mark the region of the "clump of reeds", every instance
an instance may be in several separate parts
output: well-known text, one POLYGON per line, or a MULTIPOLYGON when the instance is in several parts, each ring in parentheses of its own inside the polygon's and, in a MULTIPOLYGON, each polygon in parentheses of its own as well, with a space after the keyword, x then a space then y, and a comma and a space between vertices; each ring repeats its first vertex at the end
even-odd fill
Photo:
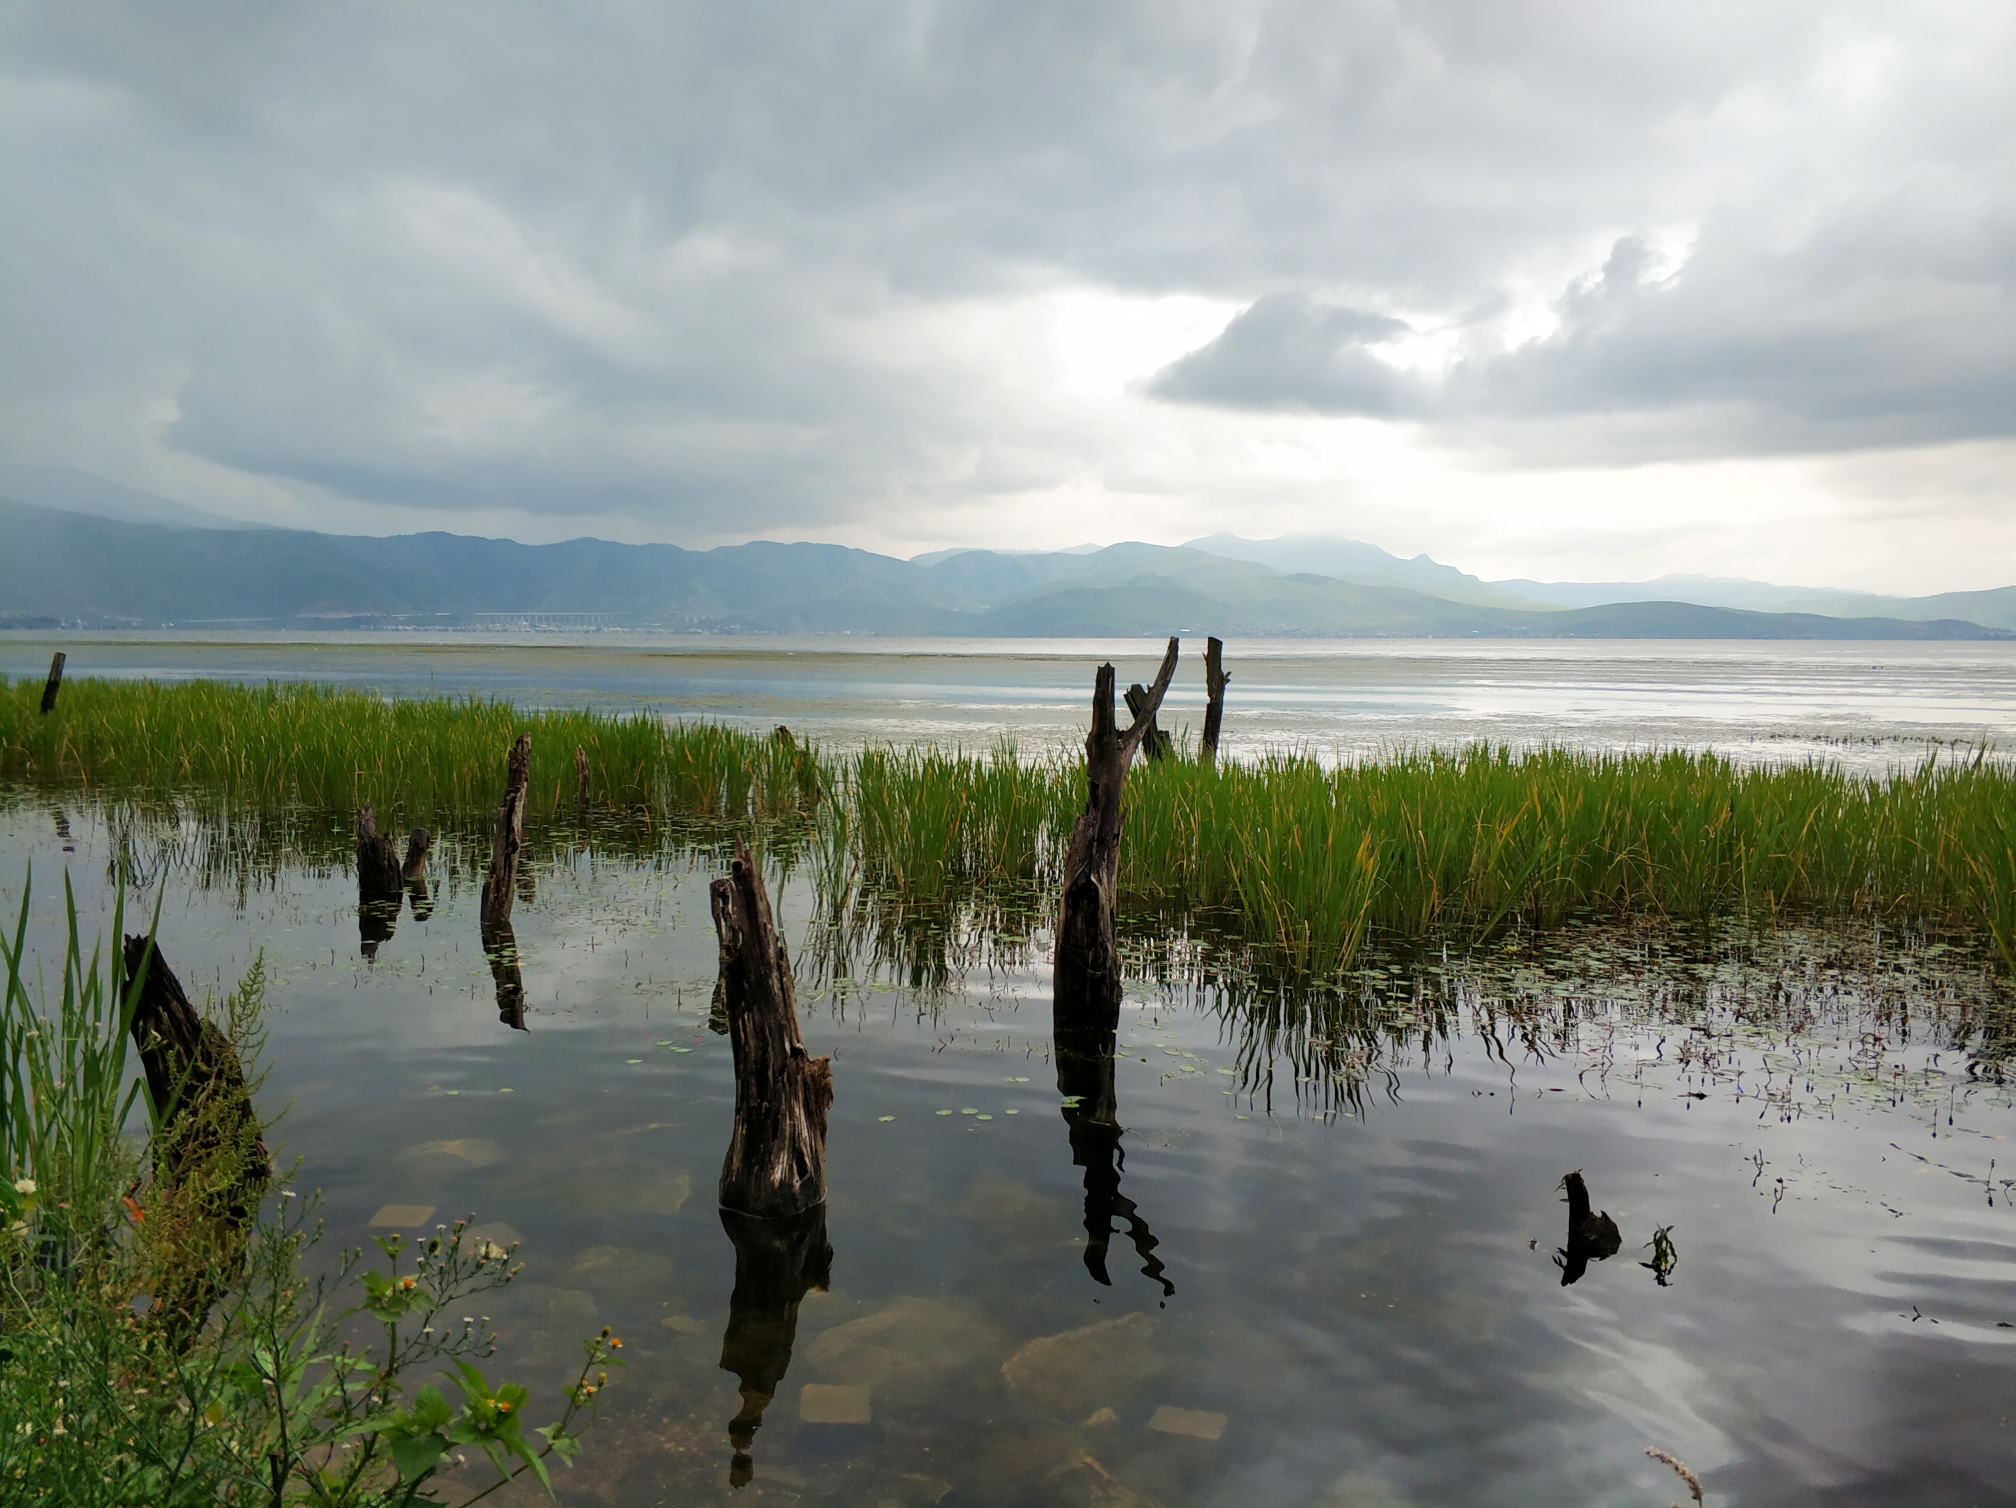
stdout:
MULTIPOLYGON (((1710 753, 1584 754, 1555 749, 1520 754, 1479 745, 1333 769, 1291 753, 1210 769, 1179 758, 1139 766, 1128 781, 1120 882, 1125 902, 1178 915, 1215 914, 1308 973, 1337 974, 1372 932, 1403 938, 1518 924, 1548 928, 1576 916, 1850 915, 1981 925, 2016 964, 2016 775, 1999 763, 1933 763, 1884 777, 1853 776, 1833 767, 1741 768, 1710 753)), ((898 907, 905 918, 1015 892, 1026 925, 1085 797, 1083 763, 1064 756, 1027 759, 1005 744, 985 756, 883 748, 834 759, 781 734, 582 712, 521 713, 497 701, 404 701, 312 686, 114 683, 71 683, 54 715, 39 715, 39 682, 0 684, 0 777, 113 792, 221 791, 257 809, 351 808, 365 800, 450 830, 479 821, 498 797, 504 749, 521 730, 533 733, 532 811, 554 815, 576 803, 573 749, 588 751, 598 806, 653 822, 697 818, 793 825, 802 837, 819 810, 814 869, 825 910, 862 903, 898 907)))

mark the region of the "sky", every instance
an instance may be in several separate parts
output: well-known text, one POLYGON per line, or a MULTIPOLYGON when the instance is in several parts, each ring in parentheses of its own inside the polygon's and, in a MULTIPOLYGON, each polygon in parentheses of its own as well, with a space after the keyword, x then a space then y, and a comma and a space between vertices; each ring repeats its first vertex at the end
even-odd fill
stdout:
POLYGON ((1870 4, 1425 0, 1421 3, 724 3, 180 0, 175 5, 0 1, 0 455, 70 467, 244 519, 366 534, 440 528, 542 541, 585 535, 702 547, 759 537, 826 540, 888 552, 1315 533, 1349 536, 1493 577, 1619 580, 1683 571, 1912 593, 2016 583, 2016 9, 2003 0, 1870 4))

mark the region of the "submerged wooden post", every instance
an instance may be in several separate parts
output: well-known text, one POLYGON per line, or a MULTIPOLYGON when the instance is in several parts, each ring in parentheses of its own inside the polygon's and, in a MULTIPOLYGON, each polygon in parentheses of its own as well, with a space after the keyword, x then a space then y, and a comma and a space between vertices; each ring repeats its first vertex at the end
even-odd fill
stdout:
MULTIPOLYGON (((1149 710, 1146 714, 1146 729, 1142 742, 1142 749, 1152 761, 1159 761, 1170 752, 1171 740, 1168 734, 1158 728, 1155 711, 1149 710)), ((1131 716, 1140 719, 1147 705, 1148 691, 1139 683, 1133 683, 1123 696, 1131 716)))
POLYGON ((1222 666, 1222 641, 1212 636, 1207 641, 1205 664, 1206 674, 1207 704, 1199 760, 1207 766, 1215 766, 1221 730, 1226 685, 1230 678, 1222 666))
POLYGON ((481 913, 485 930, 509 923, 516 888, 529 781, 531 741, 529 733, 519 735, 508 755, 506 789, 495 819, 491 860, 482 890, 481 913))
POLYGON ((131 1026, 158 1124, 152 1140, 153 1179, 148 1198, 149 1233, 164 1264, 155 1274, 150 1320, 184 1343, 198 1330, 228 1279, 242 1267, 254 1205, 272 1177, 272 1164, 237 1054, 218 1026, 200 1015, 149 937, 126 937, 122 963, 138 991, 131 1026))
POLYGON ((67 656, 64 652, 58 651, 53 654, 49 672, 40 705, 41 714, 45 716, 52 712, 56 705, 67 656))
POLYGON ((1097 672, 1087 750, 1088 800, 1071 833, 1065 856, 1053 978, 1054 996, 1059 1009, 1118 1007, 1121 980, 1115 933, 1115 896, 1120 841, 1122 789, 1131 760, 1163 698, 1176 667, 1180 641, 1172 636, 1155 680, 1132 724, 1123 732, 1117 728, 1114 709, 1114 666, 1102 665, 1097 672))
POLYGON ((833 1095, 830 1058, 809 1058, 800 1034, 792 972, 784 940, 777 933, 760 871, 746 846, 738 838, 730 875, 711 883, 710 906, 719 944, 719 965, 735 1071, 736 1101, 733 1132, 720 1177, 719 1204, 726 1210, 767 1219, 795 1216, 823 1202, 826 1119, 833 1095))

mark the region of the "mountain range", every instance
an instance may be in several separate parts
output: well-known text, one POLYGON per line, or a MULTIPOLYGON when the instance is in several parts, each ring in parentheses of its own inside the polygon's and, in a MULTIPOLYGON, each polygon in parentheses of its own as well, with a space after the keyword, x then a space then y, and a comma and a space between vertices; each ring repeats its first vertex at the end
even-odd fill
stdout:
POLYGON ((109 626, 459 627, 542 621, 677 630, 999 636, 1266 635, 1611 638, 1919 639, 2016 637, 2016 588, 1909 599, 1694 578, 1606 585, 1487 582, 1422 556, 1406 560, 1364 543, 1318 536, 1256 542, 1222 534, 1174 547, 1134 543, 1057 552, 948 551, 906 560, 828 544, 758 542, 703 551, 582 539, 541 546, 437 532, 378 538, 246 526, 59 468, 0 467, 0 486, 29 497, 0 499, 0 627, 109 626))

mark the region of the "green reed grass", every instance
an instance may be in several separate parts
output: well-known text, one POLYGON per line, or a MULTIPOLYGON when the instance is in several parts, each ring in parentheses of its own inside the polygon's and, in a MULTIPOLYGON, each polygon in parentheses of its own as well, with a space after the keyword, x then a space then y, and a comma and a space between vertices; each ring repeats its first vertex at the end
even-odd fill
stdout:
POLYGON ((205 788, 257 804, 343 808, 367 802, 439 821, 493 806, 501 795, 501 751, 522 731, 532 734, 531 807, 546 812, 575 802, 578 790, 574 760, 577 746, 589 755, 595 798, 605 804, 725 816, 780 815, 816 805, 824 776, 816 760, 787 740, 709 724, 666 725, 654 717, 553 710, 525 713, 498 701, 433 699, 398 701, 351 689, 299 684, 109 682, 82 678, 66 683, 56 712, 44 719, 33 681, 0 682, 0 775, 47 785, 129 792, 205 788))
MULTIPOLYGON (((1309 972, 1335 974, 1373 932, 1405 938, 1504 925, 1553 926, 1575 916, 1847 915, 1981 925, 2016 964, 2016 775, 1989 761, 1935 763, 1874 779, 1819 765, 1744 770, 1712 754, 1513 753, 1479 746, 1456 752, 1419 751, 1339 769, 1290 753, 1207 769, 1183 758, 1137 764, 1127 788, 1121 883, 1127 905, 1172 914, 1210 913, 1309 972)), ((846 759, 736 728, 577 712, 520 713, 497 701, 386 701, 382 697, 314 687, 76 682, 47 720, 38 714, 39 681, 0 685, 0 778, 105 791, 221 791, 256 808, 292 804, 342 810, 366 800, 478 829, 500 786, 504 750, 520 730, 533 733, 533 809, 555 817, 574 804, 573 748, 589 751, 598 803, 665 820, 699 816, 774 828, 784 818, 814 845, 810 870, 834 932, 845 931, 835 910, 861 903, 896 910, 919 939, 931 911, 1020 892, 1021 924, 1037 916, 1084 795, 1083 763, 1063 757, 1026 758, 1006 744, 983 756, 927 749, 872 749, 846 759)))

